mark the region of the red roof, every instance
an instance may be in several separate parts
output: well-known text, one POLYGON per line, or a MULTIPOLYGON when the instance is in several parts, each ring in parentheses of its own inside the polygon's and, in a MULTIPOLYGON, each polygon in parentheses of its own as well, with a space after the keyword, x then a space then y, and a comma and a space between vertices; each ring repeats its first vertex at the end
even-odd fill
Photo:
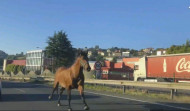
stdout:
POLYGON ((104 61, 104 67, 113 68, 114 67, 114 63, 109 61, 104 61))
POLYGON ((138 62, 140 58, 123 58, 123 62, 125 63, 134 62, 138 62))
POLYGON ((25 66, 26 64, 26 60, 11 60, 13 61, 9 64, 20 65, 21 65, 25 66))
POLYGON ((123 62, 119 62, 121 63, 116 63, 114 64, 114 68, 123 68, 123 62))

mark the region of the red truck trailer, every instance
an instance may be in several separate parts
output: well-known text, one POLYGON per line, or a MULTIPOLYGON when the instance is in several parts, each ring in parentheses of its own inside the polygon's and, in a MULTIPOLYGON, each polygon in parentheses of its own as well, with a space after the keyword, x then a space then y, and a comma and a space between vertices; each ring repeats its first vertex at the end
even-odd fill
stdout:
POLYGON ((176 80, 174 81, 181 80, 190 80, 190 53, 186 53, 184 54, 173 54, 169 55, 155 56, 148 56, 144 58, 144 64, 142 63, 143 61, 141 60, 137 67, 138 67, 140 68, 136 70, 141 70, 143 69, 139 67, 143 67, 144 67, 144 71, 136 71, 134 74, 135 75, 137 80, 148 79, 156 79, 161 78, 167 80, 176 80), (137 74, 140 72, 141 72, 141 74, 137 74), (143 73, 144 72, 144 75, 143 73))

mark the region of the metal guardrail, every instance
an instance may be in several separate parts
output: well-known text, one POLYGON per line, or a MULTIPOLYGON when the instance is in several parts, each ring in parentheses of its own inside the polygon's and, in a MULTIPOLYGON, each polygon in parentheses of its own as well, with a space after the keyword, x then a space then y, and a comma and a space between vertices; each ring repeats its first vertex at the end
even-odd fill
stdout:
POLYGON ((153 88, 157 88, 170 90, 170 98, 173 99, 176 94, 177 94, 178 90, 185 90, 189 91, 190 89, 190 84, 188 83, 158 83, 142 82, 127 81, 117 80, 86 80, 85 83, 94 84, 112 85, 118 85, 122 87, 123 88, 123 92, 124 94, 128 86, 136 87, 153 88))
POLYGON ((177 83, 161 82, 154 83, 148 82, 136 82, 132 81, 116 80, 96 80, 90 79, 92 80, 87 80, 84 82, 88 83, 92 83, 107 84, 114 85, 131 86, 146 87, 159 88, 174 89, 190 90, 190 84, 188 83, 177 83))

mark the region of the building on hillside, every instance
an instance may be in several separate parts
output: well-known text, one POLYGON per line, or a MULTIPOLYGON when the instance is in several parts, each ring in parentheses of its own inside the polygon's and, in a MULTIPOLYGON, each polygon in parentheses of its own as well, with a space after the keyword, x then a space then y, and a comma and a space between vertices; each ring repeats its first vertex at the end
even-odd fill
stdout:
POLYGON ((113 51, 112 56, 119 57, 121 56, 121 52, 122 51, 118 50, 114 52, 113 51))
POLYGON ((88 57, 89 59, 91 55, 92 57, 92 51, 88 51, 88 57))
POLYGON ((130 57, 130 52, 122 52, 122 57, 130 57))
POLYGON ((108 56, 112 56, 112 53, 110 49, 107 49, 107 54, 108 56))
POLYGON ((163 50, 159 50, 155 53, 157 53, 157 56, 164 55, 166 55, 166 50, 162 49, 163 50))
POLYGON ((116 60, 117 63, 123 62, 122 58, 117 58, 117 62, 116 60))
POLYGON ((46 58, 45 55, 45 51, 43 50, 34 50, 32 51, 27 51, 26 56, 26 70, 31 71, 33 71, 39 74, 43 72, 45 68, 47 68, 51 66, 52 66, 53 62, 53 60, 49 58, 46 58))
POLYGON ((105 57, 105 60, 110 61, 114 60, 113 59, 113 57, 105 57))
POLYGON ((154 48, 147 48, 143 50, 146 54, 149 53, 147 54, 152 54, 154 50, 154 48))
POLYGON ((99 55, 104 56, 105 56, 105 53, 101 50, 99 50, 98 53, 99 55))

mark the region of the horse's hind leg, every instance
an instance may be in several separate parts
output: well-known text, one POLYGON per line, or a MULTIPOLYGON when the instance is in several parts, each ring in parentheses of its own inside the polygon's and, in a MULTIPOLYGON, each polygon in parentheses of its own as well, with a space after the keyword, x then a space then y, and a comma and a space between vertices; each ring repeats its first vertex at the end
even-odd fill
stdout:
POLYGON ((62 94, 65 89, 65 88, 62 87, 60 90, 60 93, 58 99, 58 104, 56 105, 61 106, 60 102, 61 96, 62 94))
POLYGON ((53 93, 56 91, 54 90, 58 90, 59 83, 57 82, 58 83, 54 84, 53 90, 51 94, 51 95, 47 98, 52 99, 53 93))
POLYGON ((69 88, 67 89, 67 93, 68 105, 68 111, 72 111, 71 104, 70 106, 71 96, 71 89, 69 88))
POLYGON ((84 110, 89 110, 88 104, 87 106, 85 99, 84 92, 84 90, 83 92, 84 88, 82 85, 79 85, 78 87, 79 93, 80 91, 81 98, 83 102, 84 106, 84 110))

